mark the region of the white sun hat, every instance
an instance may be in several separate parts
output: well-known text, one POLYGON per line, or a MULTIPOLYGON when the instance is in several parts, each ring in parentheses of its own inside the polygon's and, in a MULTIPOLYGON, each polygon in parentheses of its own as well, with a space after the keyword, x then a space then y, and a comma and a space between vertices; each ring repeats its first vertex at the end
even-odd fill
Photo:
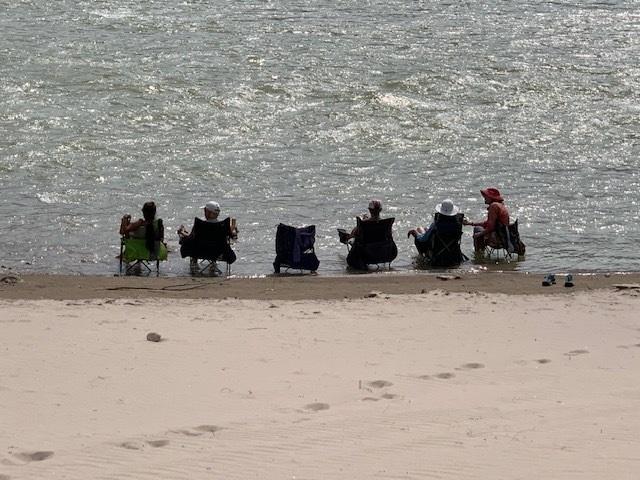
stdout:
POLYGON ((218 202, 212 201, 208 201, 205 205, 201 207, 209 211, 214 212, 220 212, 220 206, 218 202))
POLYGON ((440 214, 447 216, 455 216, 459 212, 459 208, 449 199, 445 199, 439 204, 435 207, 435 211, 440 214))

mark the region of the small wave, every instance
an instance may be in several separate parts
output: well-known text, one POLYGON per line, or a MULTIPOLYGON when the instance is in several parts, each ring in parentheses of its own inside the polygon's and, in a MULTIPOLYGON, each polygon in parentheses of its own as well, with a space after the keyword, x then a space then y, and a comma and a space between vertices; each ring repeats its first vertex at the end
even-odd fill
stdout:
POLYGON ((39 201, 46 204, 51 204, 58 203, 57 200, 54 195, 47 193, 38 193, 36 196, 39 201))
POLYGON ((129 18, 133 17, 133 12, 129 9, 123 8, 113 10, 96 10, 90 13, 96 16, 109 19, 122 19, 129 18))
POLYGON ((411 107, 413 101, 405 97, 400 96, 391 94, 382 94, 377 97, 377 101, 382 104, 396 108, 403 109, 411 107))

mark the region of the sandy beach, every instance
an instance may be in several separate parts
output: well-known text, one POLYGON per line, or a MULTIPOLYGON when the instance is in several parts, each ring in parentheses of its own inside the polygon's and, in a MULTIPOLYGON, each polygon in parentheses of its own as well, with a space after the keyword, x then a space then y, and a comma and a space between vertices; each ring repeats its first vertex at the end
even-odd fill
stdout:
POLYGON ((436 275, 219 279, 19 276, 19 282, 0 284, 0 353, 0 479, 348 479, 503 479, 635 479, 640 465, 640 388, 637 381, 640 364, 640 290, 613 286, 638 284, 638 275, 577 276, 575 289, 540 286, 540 276, 496 274, 441 278, 436 275), (150 331, 162 336, 160 343, 146 340, 150 331))

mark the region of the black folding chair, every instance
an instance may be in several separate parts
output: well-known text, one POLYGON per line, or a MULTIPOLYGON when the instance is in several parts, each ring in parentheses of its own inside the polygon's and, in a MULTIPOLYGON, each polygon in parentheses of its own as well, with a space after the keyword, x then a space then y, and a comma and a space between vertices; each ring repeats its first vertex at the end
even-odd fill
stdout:
POLYGON ((235 262, 236 256, 230 246, 231 235, 230 222, 230 217, 218 222, 209 222, 195 217, 193 228, 191 234, 183 240, 180 251, 182 258, 191 257, 194 268, 194 273, 202 274, 207 273, 222 273, 217 267, 217 262, 222 261, 226 263, 226 274, 230 276, 231 270, 231 264, 235 262))
POLYGON ((360 217, 356 217, 357 221, 357 234, 352 245, 350 246, 347 258, 347 262, 350 267, 360 270, 367 270, 369 265, 384 265, 391 269, 391 263, 397 256, 397 247, 393 239, 392 229, 395 218, 389 218, 377 220, 369 220, 363 221, 360 217))
POLYGON ((424 257, 429 266, 436 267, 451 267, 456 266, 463 262, 467 257, 461 252, 462 222, 465 214, 459 213, 454 216, 448 216, 437 213, 434 216, 434 228, 427 242, 419 242, 417 239, 415 243, 418 250, 424 257))
POLYGON ((308 270, 315 273, 320 263, 315 253, 315 225, 300 227, 294 227, 280 223, 277 228, 276 237, 276 258, 273 264, 275 273, 280 273, 281 267, 287 269, 296 269, 301 271, 308 270))

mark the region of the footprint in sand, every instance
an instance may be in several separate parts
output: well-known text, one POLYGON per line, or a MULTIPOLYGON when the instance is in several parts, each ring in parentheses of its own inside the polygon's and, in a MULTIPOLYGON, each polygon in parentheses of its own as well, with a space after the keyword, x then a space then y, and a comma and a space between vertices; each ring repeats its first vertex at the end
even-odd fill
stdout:
POLYGON ((15 454, 16 457, 24 461, 31 462, 38 461, 42 461, 47 459, 54 455, 54 452, 50 451, 37 451, 33 452, 23 452, 15 454))
POLYGON ((327 410, 330 408, 329 404, 323 403, 310 403, 312 404, 307 404, 304 408, 308 410, 317 411, 327 410))
POLYGON ((472 363, 467 363, 463 365, 462 364, 462 368, 467 369, 479 369, 484 368, 484 364, 480 363, 470 362, 472 363))
POLYGON ((368 385, 374 388, 381 388, 388 387, 394 385, 390 382, 385 380, 377 380, 375 381, 369 382, 368 385))
POLYGON ((163 447, 169 444, 169 441, 167 440, 152 440, 146 442, 151 446, 155 448, 163 447))
POLYGON ((540 364, 546 364, 551 362, 551 360, 549 359, 544 358, 540 359, 537 359, 536 362, 540 364))
POLYGON ((437 378, 442 379, 450 379, 456 376, 455 375, 455 374, 447 372, 443 373, 440 373, 434 376, 437 378))
POLYGON ((195 437, 200 436, 203 434, 201 433, 194 432, 184 429, 180 430, 175 430, 170 432, 180 434, 191 437, 195 437))
POLYGON ((380 399, 373 397, 366 397, 362 398, 362 400, 363 401, 377 402, 380 399))
POLYGON ((422 380, 427 380, 431 378, 431 376, 429 375, 420 375, 418 378, 422 380))
POLYGON ((202 425, 195 427, 195 431, 196 430, 204 432, 209 432, 213 434, 218 431, 222 429, 223 428, 213 425, 202 425))
POLYGON ((386 393, 380 396, 384 399, 393 399, 397 397, 397 395, 396 394, 386 393))
POLYGON ((576 349, 578 350, 573 350, 564 354, 567 356, 573 356, 590 353, 588 350, 584 349, 576 349))
POLYGON ((118 445, 121 447, 130 450, 140 450, 144 448, 144 445, 140 443, 127 441, 120 444, 118 445))

